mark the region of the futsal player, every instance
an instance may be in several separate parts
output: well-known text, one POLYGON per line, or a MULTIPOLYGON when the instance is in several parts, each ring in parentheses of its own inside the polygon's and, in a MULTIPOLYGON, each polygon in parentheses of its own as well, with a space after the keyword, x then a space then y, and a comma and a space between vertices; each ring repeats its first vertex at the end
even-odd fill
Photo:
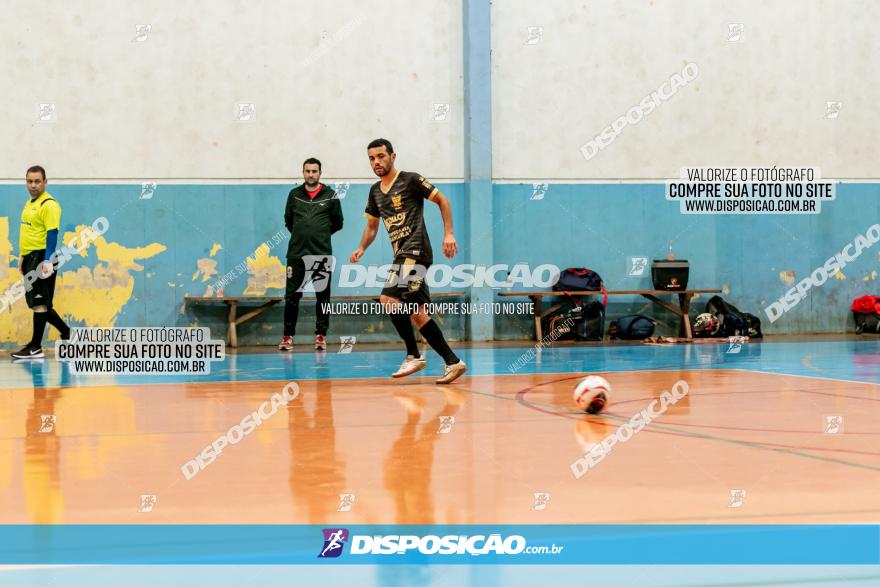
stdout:
POLYGON ((443 253, 448 258, 452 258, 459 252, 453 231, 451 206, 443 194, 427 180, 416 173, 400 171, 395 168, 396 155, 390 142, 385 139, 377 139, 368 144, 367 151, 371 167, 380 180, 371 187, 365 212, 367 224, 361 238, 360 245, 350 256, 351 263, 357 263, 376 237, 379 219, 383 220, 391 242, 394 255, 393 268, 379 298, 406 347, 407 355, 400 368, 391 376, 396 378, 410 375, 426 368, 426 360, 419 351, 412 325, 418 328, 422 336, 447 364, 444 373, 435 383, 450 384, 468 370, 466 364, 458 358, 449 346, 436 322, 426 314, 424 305, 430 303, 430 293, 423 276, 433 260, 432 251, 424 220, 424 201, 429 200, 439 206, 444 226, 443 253), (414 306, 415 311, 410 314, 405 313, 403 303, 414 306))
POLYGON ((322 169, 320 161, 314 157, 304 160, 302 171, 304 183, 289 192, 284 214, 285 224, 291 234, 287 255, 287 273, 285 299, 283 336, 278 348, 283 351, 291 351, 298 317, 299 305, 305 285, 310 281, 314 284, 317 301, 316 309, 315 350, 327 350, 325 338, 329 327, 329 311, 331 269, 328 265, 332 254, 331 235, 343 227, 343 217, 340 201, 335 196, 335 191, 320 182, 322 169))
POLYGON ((26 171, 26 184, 30 197, 22 211, 19 244, 20 255, 19 268, 24 277, 34 270, 37 276, 29 290, 26 285, 25 297, 27 305, 33 312, 33 332, 31 340, 24 348, 11 354, 14 359, 40 359, 44 357, 41 344, 47 322, 58 330, 63 341, 70 337, 70 329, 53 307, 53 301, 56 277, 55 269, 49 259, 57 246, 62 211, 57 201, 45 190, 47 183, 45 169, 35 164, 26 171))

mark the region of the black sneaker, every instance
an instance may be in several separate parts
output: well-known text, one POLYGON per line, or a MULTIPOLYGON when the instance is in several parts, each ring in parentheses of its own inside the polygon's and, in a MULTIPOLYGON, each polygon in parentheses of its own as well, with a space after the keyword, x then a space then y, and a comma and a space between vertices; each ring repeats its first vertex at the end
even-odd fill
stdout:
POLYGON ((43 359, 45 355, 40 347, 35 347, 27 346, 22 349, 16 352, 11 355, 13 359, 27 359, 31 360, 36 359, 43 359))

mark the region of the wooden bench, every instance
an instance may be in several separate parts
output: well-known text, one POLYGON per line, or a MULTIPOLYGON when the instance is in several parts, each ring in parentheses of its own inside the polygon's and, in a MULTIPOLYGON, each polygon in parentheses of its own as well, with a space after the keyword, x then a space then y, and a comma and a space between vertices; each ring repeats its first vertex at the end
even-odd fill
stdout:
MULTIPOLYGON (((688 315, 691 301, 695 294, 712 294, 721 293, 721 289, 703 289, 701 290, 687 290, 677 291, 655 290, 606 291, 607 295, 640 295, 680 317, 681 321, 679 335, 688 339, 692 339, 692 333, 688 315), (678 306, 662 300, 657 297, 659 295, 677 295, 679 302, 678 306)), ((498 293, 499 297, 528 297, 534 303, 534 327, 536 340, 540 341, 543 337, 541 319, 544 314, 542 307, 543 298, 564 296, 563 292, 554 292, 510 292, 498 293)), ((603 295, 603 291, 572 291, 567 293, 573 297, 603 295)), ((547 309, 547 314, 561 307, 563 303, 557 303, 547 309)))
MULTIPOLYGON (((263 313, 284 300, 284 296, 258 296, 218 297, 194 296, 184 295, 184 303, 204 304, 225 303, 228 309, 227 314, 228 325, 227 342, 229 346, 234 348, 238 346, 237 333, 237 326, 263 313), (238 316, 238 305, 243 304, 255 304, 261 304, 245 314, 238 316)), ((367 295, 365 296, 331 296, 330 301, 379 301, 379 295, 367 295)), ((439 292, 431 294, 432 300, 442 298, 465 297, 465 292, 439 292)), ((316 301, 316 296, 304 296, 301 301, 316 301)))

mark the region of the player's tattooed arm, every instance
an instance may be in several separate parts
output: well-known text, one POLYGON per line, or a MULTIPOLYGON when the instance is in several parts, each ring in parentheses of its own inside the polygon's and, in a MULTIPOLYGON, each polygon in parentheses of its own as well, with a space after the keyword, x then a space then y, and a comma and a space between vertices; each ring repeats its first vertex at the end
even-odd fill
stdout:
POLYGON ((444 256, 451 259, 458 253, 458 248, 453 229, 452 211, 451 206, 448 200, 439 190, 435 190, 431 196, 430 201, 434 202, 440 209, 444 227, 443 252, 444 256))

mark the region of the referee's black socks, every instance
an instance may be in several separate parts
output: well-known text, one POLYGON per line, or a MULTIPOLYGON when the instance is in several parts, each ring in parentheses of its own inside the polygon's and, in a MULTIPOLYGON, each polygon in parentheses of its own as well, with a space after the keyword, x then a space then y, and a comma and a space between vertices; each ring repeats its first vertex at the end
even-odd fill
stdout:
POLYGON ((50 308, 46 314, 48 323, 58 330, 60 334, 60 338, 63 340, 69 339, 70 335, 70 328, 53 308, 50 308))
POLYGON ((28 346, 32 348, 41 348, 42 340, 46 324, 48 319, 47 312, 33 312, 33 331, 32 338, 28 346))

